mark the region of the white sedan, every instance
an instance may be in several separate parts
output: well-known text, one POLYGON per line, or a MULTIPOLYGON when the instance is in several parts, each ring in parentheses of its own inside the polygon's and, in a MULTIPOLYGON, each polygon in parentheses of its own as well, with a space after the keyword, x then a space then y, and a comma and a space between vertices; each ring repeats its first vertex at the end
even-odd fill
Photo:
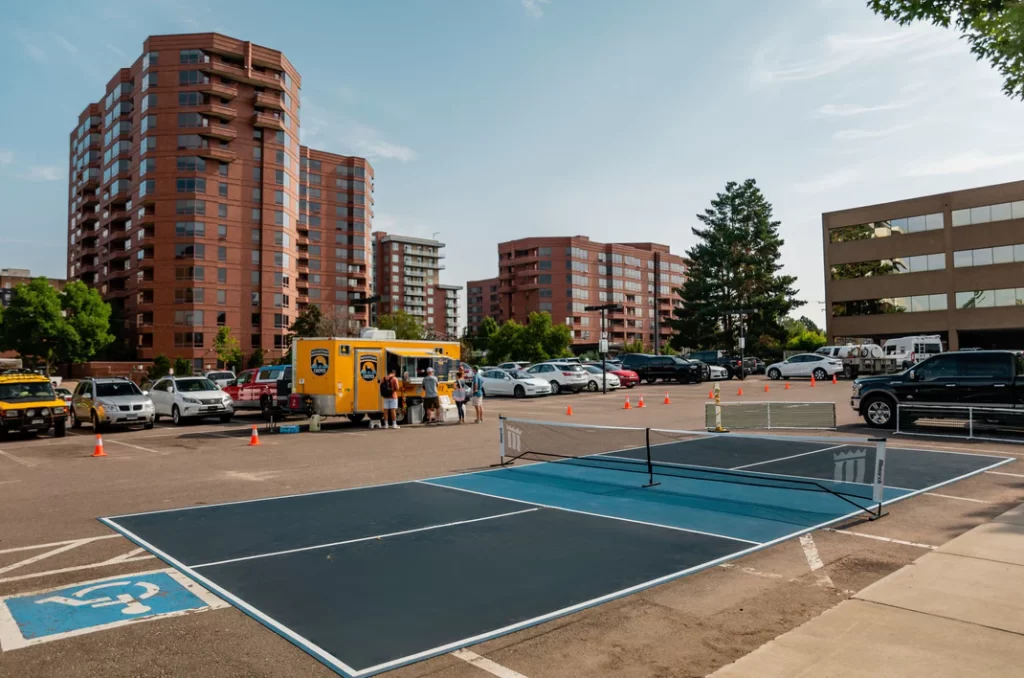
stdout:
POLYGON ((552 391, 552 387, 548 382, 520 370, 511 370, 491 369, 481 373, 483 388, 485 396, 512 396, 519 397, 549 395, 552 391))
POLYGON ((155 420, 162 416, 169 416, 175 425, 181 425, 185 420, 207 417, 217 417, 224 423, 230 421, 234 414, 231 398, 214 383, 205 377, 178 377, 168 376, 160 380, 150 388, 149 395, 155 407, 155 420))
POLYGON ((606 386, 608 390, 617 389, 621 387, 620 379, 614 374, 609 371, 604 373, 606 378, 602 378, 602 370, 600 366, 592 365, 584 365, 583 369, 589 373, 588 390, 594 392, 602 390, 603 383, 606 379, 606 386))
POLYGON ((724 380, 729 380, 729 373, 726 368, 718 365, 708 365, 709 369, 709 379, 713 381, 724 380))
POLYGON ((843 364, 841 360, 816 354, 805 353, 793 356, 782 362, 769 365, 765 371, 769 379, 777 380, 782 378, 805 377, 813 377, 817 380, 823 380, 843 371, 843 364))

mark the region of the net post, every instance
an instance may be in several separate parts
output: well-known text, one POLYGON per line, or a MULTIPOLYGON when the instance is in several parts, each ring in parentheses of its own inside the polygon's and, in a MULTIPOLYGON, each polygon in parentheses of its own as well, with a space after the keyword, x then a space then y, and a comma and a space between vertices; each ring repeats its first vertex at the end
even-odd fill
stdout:
POLYGON ((506 450, 505 439, 505 418, 503 415, 499 415, 499 432, 500 454, 499 465, 505 465, 506 450))
POLYGON ((645 437, 646 457, 649 480, 647 484, 643 487, 650 487, 660 485, 660 483, 654 481, 653 474, 653 464, 651 452, 650 435, 651 430, 648 426, 645 430, 645 437))
POLYGON ((872 514, 871 520, 875 520, 884 516, 884 504, 885 474, 886 454, 886 438, 873 438, 868 441, 875 443, 876 452, 875 457, 875 465, 872 484, 873 488, 873 501, 877 504, 877 508, 872 514))
POLYGON ((974 435, 973 426, 973 407, 968 407, 968 414, 969 422, 968 420, 969 428, 969 439, 973 439, 974 435))

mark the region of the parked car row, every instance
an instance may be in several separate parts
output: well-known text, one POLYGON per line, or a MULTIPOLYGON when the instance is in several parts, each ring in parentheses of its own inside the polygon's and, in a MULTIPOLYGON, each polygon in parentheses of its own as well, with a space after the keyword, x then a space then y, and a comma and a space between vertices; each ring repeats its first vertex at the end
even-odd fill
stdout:
POLYGON ((160 379, 147 390, 143 390, 128 378, 89 378, 80 382, 71 396, 69 408, 69 424, 76 429, 88 424, 98 432, 111 425, 134 425, 149 429, 163 416, 169 417, 177 426, 188 420, 215 417, 226 423, 234 416, 234 409, 231 397, 219 388, 216 383, 203 376, 167 376, 160 379))

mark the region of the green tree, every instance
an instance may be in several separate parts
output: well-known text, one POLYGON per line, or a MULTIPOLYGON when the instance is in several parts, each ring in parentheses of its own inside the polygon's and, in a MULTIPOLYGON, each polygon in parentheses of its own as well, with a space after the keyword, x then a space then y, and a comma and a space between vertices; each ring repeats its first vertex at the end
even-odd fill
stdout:
POLYGON ((647 352, 647 348, 642 340, 637 339, 633 341, 623 343, 621 351, 623 353, 640 353, 642 354, 647 352))
POLYGON ((239 343, 237 339, 231 335, 231 329, 225 325, 219 328, 213 343, 213 347, 220 361, 226 366, 235 370, 240 370, 243 362, 244 357, 239 343))
POLYGON ((485 316, 481 322, 477 333, 474 339, 474 348, 480 351, 487 351, 489 347, 490 338, 499 330, 499 326, 496 320, 490 316, 485 316))
POLYGON ((249 357, 246 364, 246 369, 256 369, 263 366, 265 358, 265 351, 261 348, 256 348, 249 357))
POLYGON ((818 333, 822 333, 822 331, 816 323, 806 316, 800 316, 799 321, 810 331, 818 333))
POLYGON ((323 315, 318 305, 312 304, 298 314, 291 326, 288 328, 293 337, 315 337, 322 336, 319 332, 323 319, 323 315))
POLYGON ((691 229, 699 242, 686 253, 690 262, 687 281, 677 291, 682 301, 669 324, 673 329, 672 346, 678 347, 733 349, 739 336, 739 309, 756 308, 759 312, 744 319, 746 336, 759 336, 766 334, 782 340, 786 337, 780 321, 791 311, 805 303, 796 299, 795 276, 780 275, 780 250, 784 243, 778 232, 780 222, 773 219, 773 209, 752 178, 740 184, 731 181, 711 202, 711 207, 696 217, 706 227, 691 229))
POLYGON ((191 360, 181 357, 175 358, 173 363, 174 375, 179 377, 192 375, 193 369, 191 360))
POLYGON ((972 52, 979 60, 986 59, 1004 78, 1003 91, 1008 97, 1024 99, 1024 3, 1019 0, 868 0, 868 7, 877 14, 903 25, 924 21, 945 28, 952 26, 966 38, 972 52))
POLYGON ((786 349, 804 352, 813 352, 826 344, 826 339, 823 333, 805 330, 789 338, 786 343, 786 349))
POLYGON ((671 356, 678 355, 679 351, 672 347, 670 341, 667 339, 661 348, 661 355, 669 355, 671 356))
POLYGON ((489 339, 488 361, 492 363, 498 363, 508 360, 522 360, 534 362, 571 355, 569 348, 572 342, 571 332, 566 325, 553 325, 550 314, 546 312, 539 313, 535 312, 530 314, 526 325, 510 320, 502 324, 489 339))
POLYGON ((148 368, 147 375, 150 381, 155 381, 169 374, 172 365, 170 360, 166 355, 161 353, 155 356, 152 366, 148 368))
POLYGON ((381 315, 378 319, 378 328, 386 330, 391 330, 395 331, 397 339, 422 339, 424 335, 424 328, 416 318, 403 310, 398 310, 393 313, 381 315))

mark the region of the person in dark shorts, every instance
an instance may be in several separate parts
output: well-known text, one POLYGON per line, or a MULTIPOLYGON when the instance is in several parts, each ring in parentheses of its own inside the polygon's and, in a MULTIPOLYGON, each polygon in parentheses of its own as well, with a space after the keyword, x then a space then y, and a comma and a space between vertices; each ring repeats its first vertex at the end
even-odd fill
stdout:
POLYGON ((434 371, 432 367, 427 367, 426 374, 422 381, 422 385, 424 393, 424 406, 427 418, 426 423, 440 423, 440 404, 438 392, 438 379, 434 375, 434 371))

